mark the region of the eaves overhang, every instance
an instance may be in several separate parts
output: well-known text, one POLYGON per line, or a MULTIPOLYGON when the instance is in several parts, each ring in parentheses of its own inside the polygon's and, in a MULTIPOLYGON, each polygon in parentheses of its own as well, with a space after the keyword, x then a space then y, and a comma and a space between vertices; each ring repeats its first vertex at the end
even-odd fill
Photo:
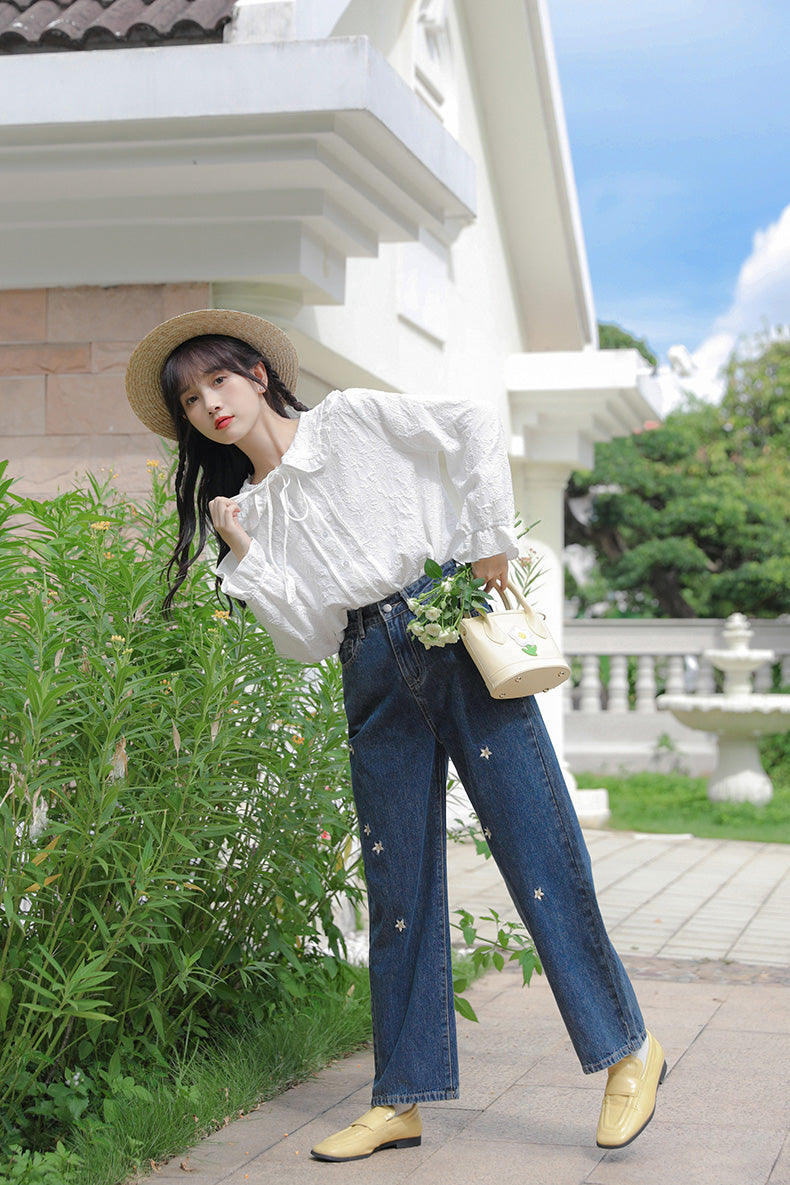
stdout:
POLYGON ((471 58, 475 66, 478 99, 485 132, 487 157, 496 188, 497 204, 509 256, 512 285, 520 315, 524 349, 542 351, 573 351, 598 344, 597 325, 580 214, 546 0, 499 0, 488 4, 475 0, 460 0, 471 58))
POLYGON ((3 287, 225 280, 262 280, 302 303, 343 302, 346 258, 375 255, 381 242, 417 239, 422 229, 449 243, 475 215, 475 173, 470 157, 364 36, 321 41, 141 48, 76 54, 43 54, 5 58, 0 78, 0 272, 3 287))
POLYGON ((559 463, 570 469, 591 465, 594 444, 643 430, 646 424, 657 420, 659 414, 651 401, 650 370, 637 350, 587 350, 582 351, 524 353, 513 355, 507 360, 505 371, 512 431, 511 456, 533 463, 559 463))

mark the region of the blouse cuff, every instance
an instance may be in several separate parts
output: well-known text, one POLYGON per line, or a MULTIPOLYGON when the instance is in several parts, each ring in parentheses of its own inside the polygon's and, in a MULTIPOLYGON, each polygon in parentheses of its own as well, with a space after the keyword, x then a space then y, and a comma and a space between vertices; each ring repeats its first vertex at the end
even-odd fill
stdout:
POLYGON ((258 542, 254 538, 243 560, 239 561, 230 553, 224 557, 215 570, 220 579, 223 593, 243 601, 249 601, 262 586, 267 569, 266 559, 258 542))
POLYGON ((504 553, 509 561, 519 556, 519 548, 515 532, 512 528, 503 526, 486 528, 475 532, 465 537, 461 546, 454 551, 454 556, 459 562, 466 563, 504 553))

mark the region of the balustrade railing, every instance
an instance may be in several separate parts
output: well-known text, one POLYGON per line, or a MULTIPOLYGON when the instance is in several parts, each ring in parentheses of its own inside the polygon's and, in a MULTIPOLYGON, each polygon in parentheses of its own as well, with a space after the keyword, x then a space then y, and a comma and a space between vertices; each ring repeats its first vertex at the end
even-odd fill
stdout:
MULTIPOLYGON (((566 710, 588 713, 634 711, 643 715, 656 712, 655 700, 658 689, 674 693, 691 690, 704 694, 716 691, 716 674, 712 664, 702 655, 705 650, 722 645, 723 619, 577 619, 564 622, 564 651, 574 667, 574 678, 566 684, 566 710)), ((750 645, 755 649, 772 649, 777 657, 774 667, 767 664, 756 672, 754 690, 760 692, 770 691, 776 682, 790 686, 790 620, 751 620, 753 635, 750 645)))
MULTIPOLYGON (((655 768, 657 751, 672 752, 692 772, 705 772, 713 755, 713 742, 706 734, 695 734, 655 708, 657 693, 693 691, 704 695, 718 690, 717 673, 702 652, 722 645, 723 619, 578 619, 565 621, 563 647, 573 669, 573 678, 565 684, 565 754, 571 769, 615 772, 619 768, 642 769, 655 768)), ((754 677, 754 691, 764 693, 790 684, 790 618, 752 620, 751 648, 774 650, 776 663, 759 668, 754 677)))

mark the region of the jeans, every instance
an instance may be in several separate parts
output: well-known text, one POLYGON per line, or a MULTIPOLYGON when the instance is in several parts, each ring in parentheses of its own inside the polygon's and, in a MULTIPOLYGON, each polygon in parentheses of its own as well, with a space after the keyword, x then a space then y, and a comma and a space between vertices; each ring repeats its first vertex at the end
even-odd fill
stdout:
POLYGON ((405 628, 413 616, 405 603, 431 583, 427 577, 375 605, 352 611, 340 650, 351 755, 352 784, 359 823, 369 903, 371 984, 375 1067, 373 1105, 458 1098, 458 1074, 446 877, 446 786, 449 756, 463 784, 520 916, 529 931, 583 1070, 588 1074, 612 1065, 641 1046, 646 1030, 630 981, 606 933, 595 896, 589 856, 535 698, 494 701, 462 643, 427 650, 405 628))

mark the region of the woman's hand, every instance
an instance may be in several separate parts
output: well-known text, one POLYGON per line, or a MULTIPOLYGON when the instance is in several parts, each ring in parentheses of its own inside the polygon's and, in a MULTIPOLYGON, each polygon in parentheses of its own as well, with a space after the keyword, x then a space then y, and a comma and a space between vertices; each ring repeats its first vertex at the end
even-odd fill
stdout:
POLYGON ((229 547, 235 558, 240 561, 245 557, 252 541, 250 537, 239 525, 237 521, 241 509, 233 500, 223 497, 216 497, 209 504, 209 510, 214 527, 218 534, 229 547))
POLYGON ((473 575, 477 578, 481 578, 485 581, 484 590, 487 594, 496 588, 501 594, 506 588, 508 580, 508 561, 504 552, 494 556, 479 559, 471 563, 473 575))

